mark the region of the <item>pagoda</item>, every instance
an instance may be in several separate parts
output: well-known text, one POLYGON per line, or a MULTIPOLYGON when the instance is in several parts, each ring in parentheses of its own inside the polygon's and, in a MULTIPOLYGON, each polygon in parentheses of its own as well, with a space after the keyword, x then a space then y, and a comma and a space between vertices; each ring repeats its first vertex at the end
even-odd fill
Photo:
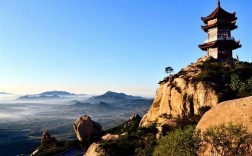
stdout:
POLYGON ((237 28, 236 23, 237 18, 236 16, 236 12, 232 13, 230 13, 221 8, 220 3, 220 1, 218 0, 217 7, 209 16, 205 17, 201 17, 201 18, 205 25, 200 27, 204 30, 204 31, 208 33, 208 38, 205 42, 204 44, 199 45, 199 48, 203 50, 203 51, 207 51, 208 55, 213 57, 217 59, 225 59, 232 58, 232 50, 234 50, 241 47, 240 42, 241 41, 236 41, 231 35, 231 31, 237 28))

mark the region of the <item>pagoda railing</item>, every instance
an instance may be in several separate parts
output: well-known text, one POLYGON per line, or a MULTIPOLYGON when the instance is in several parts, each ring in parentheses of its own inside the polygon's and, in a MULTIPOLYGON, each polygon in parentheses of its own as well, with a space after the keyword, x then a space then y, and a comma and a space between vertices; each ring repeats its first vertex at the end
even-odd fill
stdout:
POLYGON ((213 37, 206 40, 205 39, 205 43, 206 43, 218 40, 235 40, 233 36, 225 37, 221 36, 223 37, 213 37))

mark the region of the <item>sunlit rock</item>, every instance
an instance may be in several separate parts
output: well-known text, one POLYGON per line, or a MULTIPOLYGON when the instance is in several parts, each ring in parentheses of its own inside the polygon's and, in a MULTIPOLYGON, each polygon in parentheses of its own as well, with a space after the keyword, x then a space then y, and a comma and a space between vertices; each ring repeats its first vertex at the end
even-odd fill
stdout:
POLYGON ((84 138, 89 138, 93 136, 101 136, 103 132, 102 127, 99 123, 92 121, 90 117, 87 115, 83 115, 83 116, 76 120, 74 124, 74 130, 76 134, 79 141, 82 141, 86 139, 84 138))

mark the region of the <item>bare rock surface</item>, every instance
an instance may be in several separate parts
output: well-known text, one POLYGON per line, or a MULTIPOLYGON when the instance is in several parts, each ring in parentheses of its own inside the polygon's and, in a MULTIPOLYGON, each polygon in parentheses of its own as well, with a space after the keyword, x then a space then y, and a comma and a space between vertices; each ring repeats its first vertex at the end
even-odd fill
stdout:
POLYGON ((105 153, 103 149, 98 146, 101 144, 97 143, 92 143, 94 144, 91 144, 87 151, 84 155, 85 156, 97 156, 104 155, 104 153, 105 153))
POLYGON ((102 127, 99 123, 92 121, 90 117, 87 115, 83 115, 83 116, 76 120, 74 124, 74 130, 76 134, 79 141, 83 141, 86 137, 87 138, 94 136, 98 136, 102 135, 103 132, 102 127))
POLYGON ((209 111, 205 113, 199 122, 196 128, 198 128, 202 130, 200 131, 205 131, 207 127, 211 126, 212 125, 219 125, 225 123, 229 123, 231 122, 235 124, 242 124, 247 127, 248 132, 252 134, 252 96, 248 97, 234 100, 226 101, 219 104, 210 109, 209 111))
POLYGON ((119 138, 119 135, 115 134, 105 134, 105 135, 101 137, 101 139, 106 141, 111 140, 115 140, 119 138))
POLYGON ((207 56, 198 60, 194 63, 181 70, 180 72, 159 82, 160 85, 156 93, 156 96, 149 110, 145 115, 141 121, 140 126, 144 127, 149 126, 154 123, 162 125, 166 124, 171 125, 177 124, 174 122, 174 118, 192 115, 200 115, 200 108, 207 106, 212 107, 216 105, 219 101, 218 93, 216 91, 214 87, 215 84, 211 83, 203 82, 202 81, 196 82, 192 81, 193 77, 199 74, 202 70, 198 67, 205 61, 208 61, 212 57, 207 56))

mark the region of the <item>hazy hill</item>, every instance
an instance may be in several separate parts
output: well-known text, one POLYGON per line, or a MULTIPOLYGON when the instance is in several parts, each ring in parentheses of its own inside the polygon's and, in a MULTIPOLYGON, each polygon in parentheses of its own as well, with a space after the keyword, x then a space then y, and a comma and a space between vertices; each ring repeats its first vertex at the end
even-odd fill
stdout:
POLYGON ((5 94, 10 94, 12 93, 0 92, 0 96, 2 94, 7 95, 5 94))
POLYGON ((143 99, 141 100, 145 99, 143 100, 148 100, 150 99, 146 99, 139 96, 135 96, 129 95, 122 93, 118 93, 110 91, 106 92, 105 94, 97 96, 92 97, 87 100, 88 102, 93 103, 101 102, 102 101, 108 103, 115 103, 129 101, 143 99))
POLYGON ((76 96, 77 94, 66 92, 68 91, 45 91, 47 92, 43 92, 39 94, 35 94, 22 96, 17 99, 18 100, 54 100, 59 99, 65 97, 69 97, 76 96))
POLYGON ((64 96, 75 95, 77 94, 67 92, 65 91, 47 91, 42 93, 39 95, 52 96, 56 95, 59 96, 64 96))
POLYGON ((26 96, 22 96, 17 99, 18 100, 51 100, 55 99, 64 98, 57 95, 48 96, 44 95, 24 95, 26 96))

